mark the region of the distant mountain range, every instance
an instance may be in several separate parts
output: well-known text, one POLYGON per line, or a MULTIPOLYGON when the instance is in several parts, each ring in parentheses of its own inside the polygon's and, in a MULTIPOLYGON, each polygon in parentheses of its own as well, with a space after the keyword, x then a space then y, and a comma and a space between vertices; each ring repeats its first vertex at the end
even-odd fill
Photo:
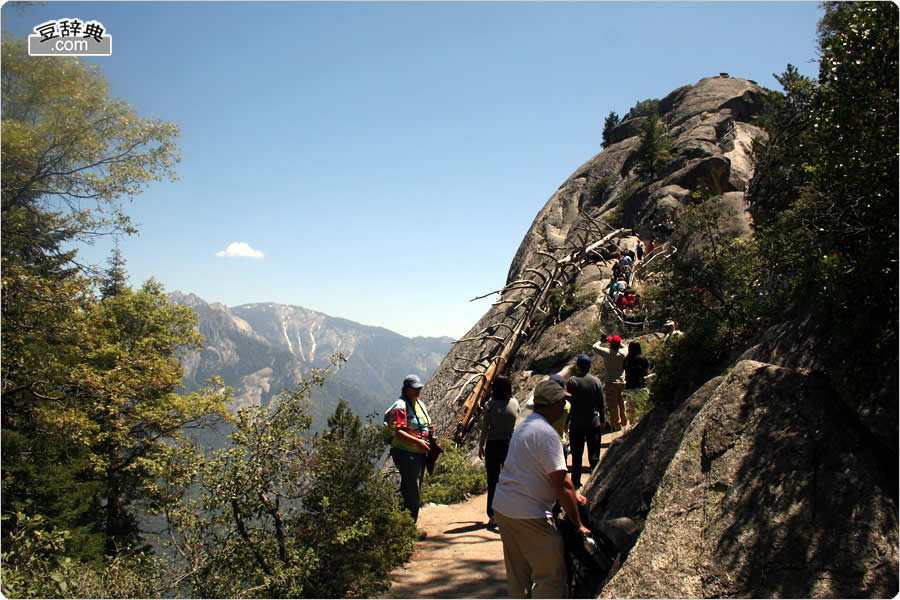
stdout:
POLYGON ((368 326, 299 307, 272 303, 248 304, 229 308, 219 303, 208 303, 195 295, 176 291, 168 295, 173 304, 191 307, 198 316, 198 327, 205 339, 204 350, 185 354, 180 361, 185 369, 184 384, 188 391, 196 390, 210 377, 218 375, 234 390, 233 408, 257 404, 266 404, 284 389, 294 386, 314 368, 328 367, 331 355, 341 352, 349 359, 340 370, 330 376, 323 387, 314 391, 311 398, 312 430, 320 430, 340 399, 344 399, 358 415, 365 416, 374 412, 380 414, 399 393, 402 380, 408 373, 415 373, 427 380, 450 349, 453 338, 405 337, 383 328, 368 326))

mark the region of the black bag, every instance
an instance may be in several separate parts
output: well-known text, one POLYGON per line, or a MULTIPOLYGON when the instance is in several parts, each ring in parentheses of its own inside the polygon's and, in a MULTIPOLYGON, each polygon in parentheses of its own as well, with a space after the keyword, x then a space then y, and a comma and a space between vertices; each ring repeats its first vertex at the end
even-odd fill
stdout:
POLYGON ((591 525, 589 512, 585 506, 579 506, 579 513, 583 525, 592 531, 589 539, 583 534, 566 518, 556 518, 556 525, 562 536, 565 550, 565 558, 568 574, 569 598, 596 598, 604 586, 618 570, 621 565, 622 555, 614 543, 598 528, 591 525))

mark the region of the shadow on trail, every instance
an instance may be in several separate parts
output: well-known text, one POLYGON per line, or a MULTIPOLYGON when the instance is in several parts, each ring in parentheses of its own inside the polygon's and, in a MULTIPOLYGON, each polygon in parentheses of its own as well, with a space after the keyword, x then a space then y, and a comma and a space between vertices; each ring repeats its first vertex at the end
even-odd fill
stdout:
POLYGON ((414 558, 404 567, 392 573, 392 588, 381 598, 502 598, 507 596, 506 578, 499 533, 483 522, 471 520, 445 522, 441 528, 430 530, 428 537, 418 543, 414 558))
MULTIPOLYGON (((447 534, 451 534, 468 533, 480 530, 486 529, 490 529, 486 523, 472 521, 470 525, 464 527, 460 527, 455 529, 449 529, 441 533, 447 534)), ((453 523, 450 525, 454 525, 458 523, 453 523)))

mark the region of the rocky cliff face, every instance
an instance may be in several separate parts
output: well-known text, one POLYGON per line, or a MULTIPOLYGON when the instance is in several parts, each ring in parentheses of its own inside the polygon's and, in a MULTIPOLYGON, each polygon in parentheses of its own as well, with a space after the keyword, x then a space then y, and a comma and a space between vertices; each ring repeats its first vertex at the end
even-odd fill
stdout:
POLYGON ((483 369, 505 344, 519 344, 509 368, 517 394, 527 396, 541 376, 558 371, 584 346, 578 337, 599 315, 597 300, 611 275, 612 258, 618 248, 635 248, 637 235, 649 241, 652 226, 670 216, 701 184, 714 192, 723 212, 720 227, 741 232, 749 231, 750 217, 743 204, 743 194, 753 173, 749 155, 752 138, 767 134, 749 122, 761 108, 765 90, 749 80, 712 76, 673 92, 658 102, 659 113, 674 143, 673 158, 658 175, 648 180, 637 175, 636 158, 647 102, 637 104, 614 129, 607 147, 576 170, 549 199, 526 234, 512 262, 504 291, 482 318, 443 360, 423 393, 432 411, 451 430, 464 414, 464 401, 478 376, 471 372, 483 369), (611 240, 592 250, 589 256, 561 273, 562 277, 552 287, 577 290, 578 295, 591 301, 561 321, 547 316, 539 306, 517 340, 509 339, 529 308, 528 301, 535 290, 534 285, 520 281, 542 283, 560 259, 575 254, 612 233, 617 227, 624 229, 611 240))
MULTIPOLYGON (((614 444, 584 487, 594 522, 628 518, 637 526, 625 544, 627 559, 601 593, 607 597, 890 597, 898 593, 897 454, 897 409, 841 404, 820 374, 828 369, 817 349, 828 344, 829 336, 810 314, 785 314, 785 322, 761 333, 755 343, 708 382, 686 382, 685 400, 673 406, 658 406, 614 444)), ((637 235, 649 240, 652 225, 670 215, 701 187, 712 192, 723 213, 718 226, 741 235, 751 231, 744 195, 754 171, 748 150, 753 137, 767 135, 751 123, 767 92, 749 80, 713 76, 673 92, 658 102, 659 114, 674 142, 673 159, 651 178, 636 176, 640 129, 647 103, 639 103, 615 128, 605 149, 576 170, 540 210, 514 257, 505 286, 490 309, 446 357, 425 387, 423 396, 447 435, 470 431, 458 426, 468 412, 466 402, 481 376, 503 353, 516 397, 528 398, 536 383, 561 369, 595 340, 603 286, 609 279, 615 250, 635 247, 637 235), (561 294, 570 290, 588 300, 559 311, 561 294)))

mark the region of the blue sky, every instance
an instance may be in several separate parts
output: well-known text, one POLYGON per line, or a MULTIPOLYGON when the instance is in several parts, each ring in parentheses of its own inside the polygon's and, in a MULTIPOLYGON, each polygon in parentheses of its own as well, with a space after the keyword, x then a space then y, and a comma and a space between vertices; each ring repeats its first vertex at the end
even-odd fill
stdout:
MULTIPOLYGON (((41 22, 64 18, 100 21, 112 37, 112 56, 87 59, 100 65, 114 95, 130 103, 140 116, 172 121, 181 127, 179 181, 154 184, 125 207, 141 231, 119 242, 134 287, 153 276, 167 287, 231 306, 254 302, 292 304, 410 335, 461 337, 490 306, 491 298, 469 303, 469 299, 503 287, 512 257, 538 211, 570 174, 599 151, 604 118, 612 109, 622 116, 636 103, 722 72, 780 90, 772 75, 792 63, 805 75, 817 77, 816 24, 823 13, 816 2, 191 2, 50 2, 21 11, 9 3, 2 7, 4 31, 24 38, 41 22), (228 256, 241 243, 252 256, 228 256)), ((84 260, 105 265, 112 244, 101 243, 81 251, 84 260)))

